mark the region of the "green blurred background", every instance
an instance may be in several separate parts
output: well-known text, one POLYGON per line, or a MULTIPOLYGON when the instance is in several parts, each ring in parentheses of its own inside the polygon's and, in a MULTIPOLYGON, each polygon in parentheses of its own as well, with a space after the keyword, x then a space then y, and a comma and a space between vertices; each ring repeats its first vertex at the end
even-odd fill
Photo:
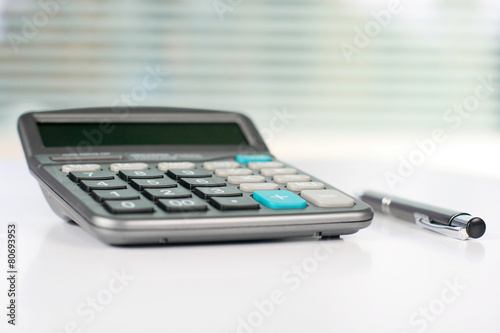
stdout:
POLYGON ((284 155, 293 154, 299 149, 312 156, 316 154, 344 155, 359 154, 377 156, 412 149, 415 140, 428 138, 436 127, 442 129, 454 140, 448 140, 441 150, 443 160, 465 150, 486 154, 500 144, 499 51, 500 3, 496 1, 302 1, 208 0, 201 1, 119 0, 5 0, 0 2, 0 135, 3 156, 21 156, 14 125, 18 115, 24 111, 91 106, 124 105, 134 106, 147 105, 179 106, 241 111, 249 115, 265 131, 269 144, 284 155), (494 90, 458 122, 445 119, 455 114, 452 108, 474 94, 481 78, 491 81, 494 90), (286 126, 271 128, 272 119, 281 113, 291 114, 286 126), (145 86, 144 80, 149 75, 157 80, 145 86))

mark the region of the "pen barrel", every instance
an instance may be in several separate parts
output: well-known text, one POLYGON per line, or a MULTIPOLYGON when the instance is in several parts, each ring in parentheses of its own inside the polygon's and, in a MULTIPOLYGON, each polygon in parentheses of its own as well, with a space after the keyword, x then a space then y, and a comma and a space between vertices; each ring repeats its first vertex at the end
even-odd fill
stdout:
POLYGON ((398 197, 385 195, 381 193, 372 191, 366 191, 361 197, 362 200, 370 205, 374 210, 402 219, 413 222, 415 222, 415 213, 428 216, 433 222, 445 225, 449 225, 451 218, 459 214, 459 212, 430 205, 419 203, 398 197))

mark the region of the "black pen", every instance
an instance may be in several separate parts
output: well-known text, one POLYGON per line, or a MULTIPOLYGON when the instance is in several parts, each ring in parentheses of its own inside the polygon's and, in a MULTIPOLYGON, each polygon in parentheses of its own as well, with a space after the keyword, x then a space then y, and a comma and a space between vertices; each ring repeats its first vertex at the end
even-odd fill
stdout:
POLYGON ((361 200, 371 205, 374 210, 396 217, 406 220, 414 222, 421 227, 444 235, 462 240, 470 238, 479 238, 485 233, 486 227, 485 223, 480 217, 472 217, 470 214, 420 203, 397 197, 373 191, 366 191, 360 196, 361 200))

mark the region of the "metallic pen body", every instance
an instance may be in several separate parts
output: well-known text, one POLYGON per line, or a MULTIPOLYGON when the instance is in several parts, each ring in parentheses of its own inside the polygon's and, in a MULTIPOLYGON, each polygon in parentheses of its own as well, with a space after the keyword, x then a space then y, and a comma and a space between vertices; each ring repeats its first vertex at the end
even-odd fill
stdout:
POLYGON ((470 214, 421 203, 377 192, 373 191, 366 191, 361 197, 362 200, 372 206, 374 210, 408 221, 414 222, 421 227, 451 237, 463 240, 470 238, 479 238, 484 234, 486 226, 483 220, 477 217, 472 217, 470 214))

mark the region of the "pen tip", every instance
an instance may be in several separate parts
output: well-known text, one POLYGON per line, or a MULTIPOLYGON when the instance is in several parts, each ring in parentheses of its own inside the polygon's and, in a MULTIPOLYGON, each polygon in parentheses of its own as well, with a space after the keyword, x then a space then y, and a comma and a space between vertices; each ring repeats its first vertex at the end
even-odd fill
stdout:
POLYGON ((470 220, 469 221, 466 226, 466 230, 470 238, 478 238, 482 236, 485 232, 486 228, 485 222, 480 218, 479 217, 475 217, 470 220))

